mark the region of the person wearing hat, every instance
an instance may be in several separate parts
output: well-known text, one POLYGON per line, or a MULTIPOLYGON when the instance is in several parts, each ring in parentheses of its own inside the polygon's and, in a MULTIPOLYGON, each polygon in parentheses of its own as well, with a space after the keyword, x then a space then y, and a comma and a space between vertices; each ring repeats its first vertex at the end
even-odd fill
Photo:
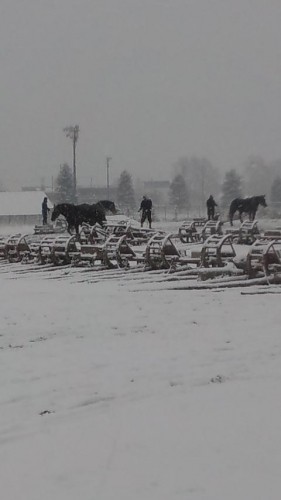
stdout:
POLYGON ((42 204, 42 211, 43 225, 46 225, 47 223, 47 217, 49 211, 50 213, 50 208, 48 206, 48 198, 46 197, 44 197, 42 204))
POLYGON ((143 224, 147 218, 149 224, 149 228, 151 228, 152 218, 152 203, 151 199, 144 195, 140 205, 139 212, 142 212, 141 219, 141 227, 143 227, 143 224))

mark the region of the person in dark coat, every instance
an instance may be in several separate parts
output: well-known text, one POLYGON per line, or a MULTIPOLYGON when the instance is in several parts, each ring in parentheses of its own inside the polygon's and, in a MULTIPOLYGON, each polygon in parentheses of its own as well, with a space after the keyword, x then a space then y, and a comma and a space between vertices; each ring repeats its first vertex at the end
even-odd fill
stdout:
POLYGON ((211 194, 206 203, 207 207, 207 212, 208 220, 214 220, 215 212, 215 208, 217 205, 217 204, 214 199, 212 195, 211 194))
POLYGON ((151 199, 145 196, 144 195, 140 205, 139 212, 142 212, 141 219, 141 227, 143 227, 143 224, 147 218, 149 224, 149 228, 151 228, 152 218, 152 203, 151 199))
POLYGON ((47 197, 44 197, 42 204, 42 211, 43 225, 46 225, 47 223, 47 217, 49 211, 50 213, 50 208, 48 206, 48 201, 47 197))

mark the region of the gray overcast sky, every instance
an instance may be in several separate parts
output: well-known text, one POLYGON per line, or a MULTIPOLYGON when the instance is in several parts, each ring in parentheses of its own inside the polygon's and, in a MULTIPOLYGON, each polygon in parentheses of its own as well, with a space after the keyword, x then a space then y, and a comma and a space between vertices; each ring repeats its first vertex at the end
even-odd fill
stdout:
POLYGON ((0 40, 1 62, 0 97, 1 115, 0 130, 0 180, 8 187, 18 187, 22 184, 37 184, 43 176, 48 184, 52 175, 57 176, 59 164, 72 161, 71 143, 62 130, 65 125, 79 124, 81 131, 77 149, 78 183, 106 183, 105 156, 112 156, 112 180, 125 168, 136 178, 169 179, 171 165, 181 156, 205 156, 222 169, 238 166, 251 154, 260 154, 270 161, 281 156, 281 0, 0 0, 0 40))

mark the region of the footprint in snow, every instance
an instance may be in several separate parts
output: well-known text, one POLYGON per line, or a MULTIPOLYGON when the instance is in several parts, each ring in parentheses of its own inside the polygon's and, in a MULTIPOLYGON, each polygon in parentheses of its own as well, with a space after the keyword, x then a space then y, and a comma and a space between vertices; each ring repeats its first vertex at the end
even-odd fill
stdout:
POLYGON ((226 381, 226 378, 225 377, 221 375, 217 375, 217 376, 210 379, 210 382, 213 383, 222 383, 226 381))

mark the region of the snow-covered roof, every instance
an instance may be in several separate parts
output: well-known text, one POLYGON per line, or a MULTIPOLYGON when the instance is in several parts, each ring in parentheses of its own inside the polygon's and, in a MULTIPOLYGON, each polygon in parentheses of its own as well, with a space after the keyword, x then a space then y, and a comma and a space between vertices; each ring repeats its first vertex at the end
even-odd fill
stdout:
MULTIPOLYGON (((21 192, 0 192, 0 216, 33 215, 40 215, 43 198, 47 196, 44 191, 25 191, 21 192)), ((54 207, 48 198, 48 204, 49 208, 54 207)))

